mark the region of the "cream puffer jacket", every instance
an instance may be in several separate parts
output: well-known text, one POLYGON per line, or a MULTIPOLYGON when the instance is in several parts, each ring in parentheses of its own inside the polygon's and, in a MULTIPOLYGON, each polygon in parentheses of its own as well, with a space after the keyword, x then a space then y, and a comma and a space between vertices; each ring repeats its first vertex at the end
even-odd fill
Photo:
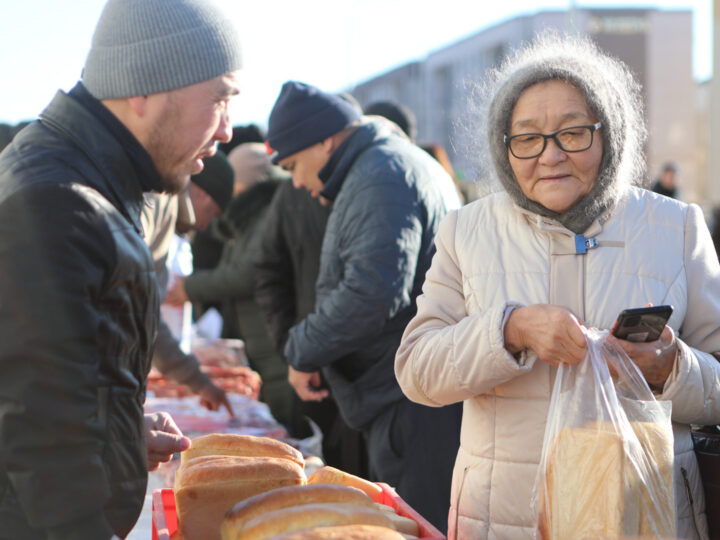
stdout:
POLYGON ((633 187, 613 211, 594 223, 585 234, 591 247, 586 254, 576 254, 575 235, 553 221, 525 211, 514 205, 505 193, 489 195, 445 217, 436 238, 437 251, 418 301, 418 313, 407 327, 396 357, 396 376, 409 399, 434 407, 464 401, 461 441, 453 476, 449 537, 460 539, 533 538, 537 518, 531 510, 531 496, 538 466, 552 386, 556 370, 529 351, 516 359, 504 349, 503 328, 510 306, 549 303, 570 306, 588 326, 609 329, 622 309, 652 304, 672 304, 675 309, 669 323, 679 337, 680 349, 673 371, 658 399, 672 401, 678 534, 682 538, 707 538, 704 500, 688 424, 720 424, 720 365, 709 352, 720 351, 720 268, 701 209, 633 187))

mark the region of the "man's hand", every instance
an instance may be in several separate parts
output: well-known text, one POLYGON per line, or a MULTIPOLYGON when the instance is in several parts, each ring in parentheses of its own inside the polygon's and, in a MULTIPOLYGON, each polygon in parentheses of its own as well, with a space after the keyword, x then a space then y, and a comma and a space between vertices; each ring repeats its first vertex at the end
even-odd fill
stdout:
POLYGON ((231 416, 235 416, 226 393, 223 389, 214 384, 214 383, 210 381, 199 389, 198 393, 200 397, 200 403, 206 408, 214 411, 219 409, 221 405, 225 406, 231 416))
POLYGON ((164 303, 169 305, 176 306, 182 306, 184 303, 190 301, 184 287, 184 283, 185 277, 178 279, 168 291, 164 303))
POLYGON ((144 418, 148 457, 148 470, 151 471, 157 469, 160 463, 169 461, 174 453, 184 451, 190 447, 190 439, 183 436, 181 432, 169 414, 165 412, 157 412, 159 413, 146 414, 144 418))
POLYGON ((298 395, 304 401, 321 401, 328 397, 329 393, 327 389, 320 389, 321 379, 319 372, 311 372, 309 373, 298 371, 291 367, 289 367, 288 379, 298 395))

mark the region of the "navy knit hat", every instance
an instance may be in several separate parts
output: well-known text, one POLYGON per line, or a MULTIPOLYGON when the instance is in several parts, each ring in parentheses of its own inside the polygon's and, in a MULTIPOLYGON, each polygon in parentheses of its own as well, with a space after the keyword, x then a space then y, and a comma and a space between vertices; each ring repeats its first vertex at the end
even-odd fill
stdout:
POLYGON ((98 99, 124 98, 169 91, 205 81, 241 69, 241 58, 239 37, 233 24, 221 11, 206 0, 109 0, 105 6, 94 33, 91 46, 82 74, 82 82, 91 94, 98 99))
POLYGON ((203 159, 204 166, 203 170, 199 173, 190 177, 192 182, 194 183, 209 195, 218 205, 223 211, 227 208, 233 196, 234 180, 234 171, 226 155, 219 151, 212 156, 203 159))
POLYGON ((283 86, 270 115, 267 134, 268 144, 275 154, 271 160, 276 164, 281 160, 327 138, 362 118, 361 113, 345 100, 335 95, 326 93, 312 86, 297 81, 288 81, 283 86))

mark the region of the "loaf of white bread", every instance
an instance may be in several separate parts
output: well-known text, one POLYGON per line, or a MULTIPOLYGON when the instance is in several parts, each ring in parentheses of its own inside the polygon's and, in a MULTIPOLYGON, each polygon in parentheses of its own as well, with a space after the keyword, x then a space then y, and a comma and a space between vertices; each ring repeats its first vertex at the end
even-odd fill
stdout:
MULTIPOLYGON (((308 485, 321 484, 334 484, 357 488, 363 491, 371 498, 376 501, 382 499, 382 489, 376 484, 357 476, 335 468, 330 466, 326 466, 317 470, 316 472, 309 476, 307 481, 308 485)), ((395 529, 399 532, 413 537, 419 535, 419 526, 417 522, 412 519, 398 515, 392 507, 376 502, 376 507, 384 511, 391 520, 395 529)))
POLYGON ((284 533, 328 526, 361 524, 381 526, 394 530, 390 519, 382 512, 373 507, 351 503, 314 503, 312 504, 301 504, 296 506, 268 512, 250 519, 241 528, 226 535, 227 529, 223 528, 223 540, 265 540, 270 537, 284 533))
POLYGON ((405 540, 407 537, 397 532, 387 528, 371 525, 346 525, 344 526, 318 527, 312 529, 286 533, 270 537, 268 540, 405 540))
POLYGON ((333 484, 344 485, 357 488, 365 492, 372 499, 376 500, 382 495, 382 490, 378 485, 355 475, 350 474, 330 466, 324 466, 308 477, 307 484, 313 484, 317 483, 324 484, 333 484))
POLYGON ((631 425, 642 447, 654 462, 650 478, 655 499, 650 494, 627 455, 626 445, 610 423, 594 422, 581 427, 567 427, 562 429, 553 441, 544 473, 545 491, 541 488, 539 495, 539 533, 542 540, 638 537, 675 538, 675 508, 673 478, 673 437, 671 427, 653 423, 633 422, 631 425))
POLYGON ((181 463, 197 457, 211 455, 219 455, 253 457, 273 457, 287 459, 295 462, 302 467, 305 463, 301 452, 293 447, 281 441, 267 437, 260 437, 247 435, 225 434, 213 433, 193 439, 189 448, 181 454, 181 463))
POLYGON ((356 488, 338 484, 315 484, 275 489, 249 498, 236 504, 226 515, 221 528, 222 540, 254 539, 264 539, 279 534, 296 531, 313 531, 317 528, 338 525, 374 524, 383 526, 415 538, 419 533, 419 525, 413 520, 396 514, 393 508, 375 502, 364 492, 356 488))
POLYGON ((179 530, 184 540, 220 540, 220 527, 226 512, 237 502, 260 493, 287 486, 304 484, 306 480, 302 466, 297 462, 303 458, 295 449, 284 443, 267 438, 239 436, 215 436, 202 437, 193 441, 191 447, 195 449, 196 457, 185 457, 176 474, 174 488, 179 530), (211 455, 212 451, 234 453, 234 455, 211 455), (263 456, 262 452, 267 449, 273 457, 263 456))
POLYGON ((332 503, 350 503, 375 509, 375 502, 363 492, 355 488, 340 485, 314 484, 285 487, 259 494, 237 503, 227 512, 221 528, 221 535, 223 539, 234 538, 247 522, 256 517, 275 511, 307 504, 332 503))

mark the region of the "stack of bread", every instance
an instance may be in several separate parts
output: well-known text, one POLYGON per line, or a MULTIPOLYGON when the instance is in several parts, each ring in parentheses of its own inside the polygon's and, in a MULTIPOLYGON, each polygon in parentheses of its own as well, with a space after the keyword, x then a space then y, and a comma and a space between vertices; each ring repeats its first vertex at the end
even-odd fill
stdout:
POLYGON ((176 474, 174 488, 180 533, 185 540, 220 540, 219 529, 225 514, 236 502, 266 491, 285 486, 305 484, 306 480, 303 468, 304 461, 301 453, 289 445, 271 438, 223 434, 210 434, 193 440, 190 448, 181 455, 181 464, 176 474))
POLYGON ((673 435, 670 426, 644 422, 634 422, 630 424, 650 462, 646 464, 633 462, 632 452, 628 455, 628 444, 609 422, 591 422, 581 427, 564 427, 553 440, 545 469, 544 485, 539 494, 539 533, 542 540, 637 537, 675 538, 675 511, 673 477, 673 435), (638 475, 638 468, 647 469, 647 478, 643 479, 638 475))
POLYGON ((180 538, 187 540, 271 539, 280 538, 337 539, 344 538, 383 539, 416 538, 419 534, 418 524, 413 520, 397 515, 391 507, 377 503, 382 493, 381 488, 375 484, 330 467, 323 467, 306 479, 302 454, 289 445, 270 438, 237 435, 213 434, 193 440, 190 448, 182 456, 182 462, 175 479, 175 494, 180 538))

